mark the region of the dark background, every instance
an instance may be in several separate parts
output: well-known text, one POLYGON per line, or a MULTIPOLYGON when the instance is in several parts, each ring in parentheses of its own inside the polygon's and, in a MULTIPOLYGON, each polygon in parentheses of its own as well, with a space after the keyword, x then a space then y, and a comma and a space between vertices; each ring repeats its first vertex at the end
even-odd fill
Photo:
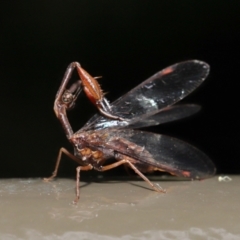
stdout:
MULTIPOLYGON (((151 130, 180 138, 193 144, 209 155, 216 165, 219 173, 240 173, 239 120, 239 78, 240 30, 240 1, 178 1, 145 1, 133 0, 111 1, 102 0, 91 1, 69 0, 67 1, 1 1, 0 8, 0 45, 1 137, 0 177, 37 177, 48 176, 52 171, 59 148, 63 146, 70 150, 71 146, 67 141, 62 129, 52 110, 54 98, 67 65, 73 61, 79 61, 86 70, 94 76, 103 76, 100 82, 103 89, 108 92, 107 97, 112 101, 156 72, 174 63, 190 59, 198 59, 208 62, 211 67, 210 75, 204 84, 196 91, 186 98, 186 102, 196 103, 203 106, 203 110, 192 118, 160 126, 151 130)), ((83 95, 79 101, 77 106, 70 114, 70 120, 76 131, 97 111, 83 95)), ((61 167, 60 176, 75 176, 75 164, 64 157, 61 167)))

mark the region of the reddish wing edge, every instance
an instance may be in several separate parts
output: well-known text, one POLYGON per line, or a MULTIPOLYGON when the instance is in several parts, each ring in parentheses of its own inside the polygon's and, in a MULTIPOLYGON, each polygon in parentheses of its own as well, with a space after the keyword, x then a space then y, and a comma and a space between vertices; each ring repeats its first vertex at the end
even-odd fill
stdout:
MULTIPOLYGON (((209 72, 209 66, 207 63, 197 60, 192 60, 184 62, 178 63, 162 70, 143 82, 123 96, 118 99, 111 104, 113 114, 117 115, 128 120, 129 121, 118 121, 105 118, 97 114, 92 117, 85 125, 83 128, 84 130, 114 127, 125 127, 132 124, 137 125, 138 120, 143 121, 146 119, 156 118, 152 115, 161 115, 161 111, 165 109, 170 109, 170 106, 184 98, 199 86, 206 78, 209 72)), ((174 118, 179 119, 185 116, 176 117, 176 114, 174 118)), ((172 121, 170 116, 167 121, 172 121)), ((192 115, 185 112, 187 116, 192 115)), ((188 112, 191 112, 190 107, 188 112)), ((149 126, 149 120, 147 126, 149 126)))

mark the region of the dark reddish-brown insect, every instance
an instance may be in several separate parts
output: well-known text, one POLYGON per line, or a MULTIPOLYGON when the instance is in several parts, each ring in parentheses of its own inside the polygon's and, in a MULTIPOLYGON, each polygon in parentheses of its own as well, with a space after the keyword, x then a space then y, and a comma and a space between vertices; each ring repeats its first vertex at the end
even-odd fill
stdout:
POLYGON ((157 192, 166 192, 162 188, 152 183, 142 172, 161 171, 165 171, 174 175, 186 177, 192 179, 203 179, 213 176, 215 172, 215 167, 211 160, 203 153, 194 147, 175 138, 134 129, 156 125, 186 117, 196 112, 201 108, 197 105, 192 104, 172 105, 185 97, 200 85, 205 79, 209 72, 209 65, 203 62, 196 60, 191 60, 173 65, 157 73, 136 87, 126 94, 110 104, 105 97, 96 79, 91 76, 76 62, 71 63, 67 69, 56 97, 54 104, 54 110, 64 129, 67 137, 74 147, 74 155, 64 148, 60 149, 56 164, 55 169, 51 177, 44 179, 47 181, 53 179, 57 174, 62 153, 66 154, 80 165, 77 169, 76 186, 76 193, 75 204, 80 196, 79 188, 80 176, 80 170, 87 171, 93 169, 100 171, 105 171, 124 164, 131 168, 157 192), (80 130, 74 133, 67 118, 66 111, 73 107, 82 88, 88 97, 100 111, 101 115, 97 114, 92 117, 80 130), (80 79, 70 86, 67 86, 75 67, 79 75, 80 79), (115 158, 116 162, 109 164, 105 161, 111 158, 115 158))

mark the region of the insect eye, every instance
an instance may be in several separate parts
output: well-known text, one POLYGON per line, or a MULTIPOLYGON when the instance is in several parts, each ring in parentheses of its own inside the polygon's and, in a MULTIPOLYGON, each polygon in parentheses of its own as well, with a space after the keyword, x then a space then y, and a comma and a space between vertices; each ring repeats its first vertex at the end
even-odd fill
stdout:
POLYGON ((73 100, 73 94, 67 91, 66 90, 62 96, 62 101, 63 103, 68 104, 72 102, 73 100))

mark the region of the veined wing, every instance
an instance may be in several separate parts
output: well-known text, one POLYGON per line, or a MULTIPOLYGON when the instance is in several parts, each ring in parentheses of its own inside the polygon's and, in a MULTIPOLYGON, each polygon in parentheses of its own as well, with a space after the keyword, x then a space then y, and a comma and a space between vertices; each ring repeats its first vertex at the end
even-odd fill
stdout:
POLYGON ((193 104, 182 104, 180 105, 175 105, 167 107, 163 109, 159 112, 155 114, 145 118, 139 120, 131 121, 130 126, 132 128, 140 128, 157 125, 173 121, 188 117, 198 112, 201 108, 201 106, 193 104))
MULTIPOLYGON (((90 129, 95 129, 105 127, 122 127, 134 124, 135 125, 140 120, 151 119, 150 116, 155 115, 162 110, 167 109, 171 106, 185 97, 199 86, 206 78, 209 72, 209 65, 204 62, 196 60, 191 60, 184 62, 178 63, 167 68, 157 73, 134 88, 126 94, 115 101, 111 105, 113 114, 123 118, 128 119, 128 122, 112 120, 96 115, 91 118, 84 127, 85 130, 90 129)), ((178 117, 175 115, 173 120, 185 117, 180 115, 178 117)), ((167 121, 172 121, 170 115, 167 121)), ((150 126, 149 123, 144 126, 150 126)), ((139 124, 138 127, 143 124, 139 124)), ((167 110, 166 112, 165 117, 167 114, 167 110)), ((189 116, 190 114, 185 115, 189 116)))
POLYGON ((210 177, 214 175, 216 170, 214 165, 207 155, 191 145, 178 139, 163 135, 142 131, 130 129, 116 129, 112 128, 107 130, 99 130, 98 133, 103 134, 105 139, 103 147, 105 148, 112 149, 116 152, 126 155, 137 160, 136 166, 140 165, 140 170, 142 165, 148 165, 153 166, 155 170, 165 171, 178 176, 187 177, 193 179, 202 179, 210 177))
POLYGON ((129 122, 120 122, 116 120, 109 120, 105 118, 103 118, 94 124, 94 129, 102 129, 112 127, 120 128, 125 127, 136 128, 140 128, 158 125, 161 124, 177 120, 190 116, 198 111, 202 108, 198 105, 192 104, 183 104, 181 105, 175 105, 167 107, 161 110, 157 113, 153 115, 148 116, 144 115, 146 118, 135 118, 133 119, 129 122))
POLYGON ((189 61, 178 63, 167 68, 157 73, 134 88, 129 92, 112 103, 112 110, 114 114, 118 115, 123 118, 130 119, 141 117, 141 119, 143 115, 151 115, 156 114, 160 110, 166 107, 174 104, 184 98, 194 90, 204 81, 207 76, 209 72, 209 65, 204 62, 196 60, 189 61))

